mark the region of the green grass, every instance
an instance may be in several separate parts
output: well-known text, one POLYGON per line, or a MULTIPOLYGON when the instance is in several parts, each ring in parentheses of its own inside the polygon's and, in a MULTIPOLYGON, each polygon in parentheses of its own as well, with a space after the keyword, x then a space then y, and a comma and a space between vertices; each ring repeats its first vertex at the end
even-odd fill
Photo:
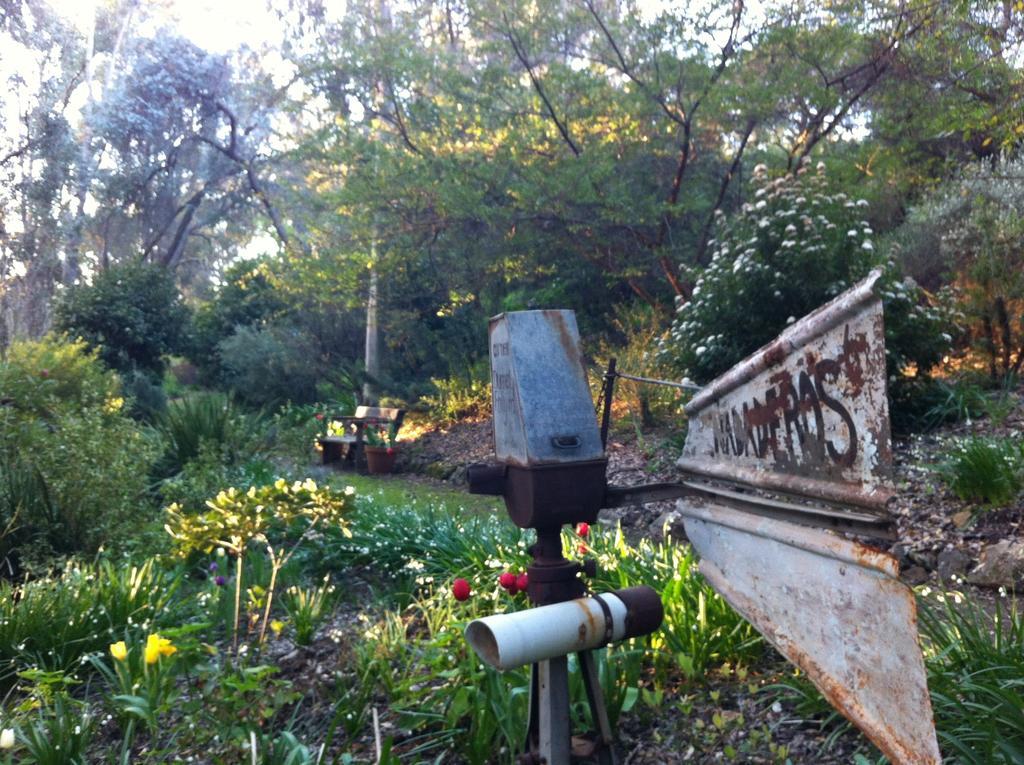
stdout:
POLYGON ((421 507, 433 507, 444 512, 457 513, 461 510, 478 513, 500 513, 503 518, 505 514, 504 503, 500 497, 474 495, 458 488, 411 481, 400 475, 374 476, 351 473, 340 473, 331 477, 329 483, 338 490, 351 485, 360 497, 372 497, 374 502, 397 508, 408 506, 421 507))

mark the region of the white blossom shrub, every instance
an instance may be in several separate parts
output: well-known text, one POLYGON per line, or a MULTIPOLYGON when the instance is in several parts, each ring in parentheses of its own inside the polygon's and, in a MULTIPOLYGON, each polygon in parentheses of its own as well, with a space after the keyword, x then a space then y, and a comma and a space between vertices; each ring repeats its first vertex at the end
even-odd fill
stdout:
POLYGON ((771 340, 787 326, 852 286, 875 266, 884 266, 885 274, 880 288, 884 303, 890 382, 902 373, 929 369, 939 361, 951 340, 942 311, 926 304, 914 283, 902 281, 896 268, 876 253, 872 229, 863 217, 868 203, 828 189, 824 167, 820 162, 815 170, 772 179, 762 164, 753 173, 754 198, 731 217, 720 216, 708 266, 685 273, 693 285, 691 299, 679 302, 670 331, 660 342, 659 351, 683 376, 699 383, 707 382, 771 340))

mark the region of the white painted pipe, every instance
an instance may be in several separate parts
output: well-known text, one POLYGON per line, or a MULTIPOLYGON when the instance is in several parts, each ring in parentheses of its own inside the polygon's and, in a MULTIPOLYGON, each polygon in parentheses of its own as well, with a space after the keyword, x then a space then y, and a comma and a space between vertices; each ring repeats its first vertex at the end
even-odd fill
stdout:
POLYGON ((660 626, 662 615, 660 598, 654 590, 644 587, 603 594, 511 613, 494 615, 474 620, 466 627, 465 637, 479 657, 488 664, 500 670, 507 670, 575 652, 596 648, 626 638, 649 633, 660 626))

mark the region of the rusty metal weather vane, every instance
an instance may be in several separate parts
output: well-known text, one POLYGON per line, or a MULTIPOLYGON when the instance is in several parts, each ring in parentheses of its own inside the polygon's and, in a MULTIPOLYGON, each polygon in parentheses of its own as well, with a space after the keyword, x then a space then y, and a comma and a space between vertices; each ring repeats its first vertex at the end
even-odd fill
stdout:
MULTIPOLYGON (((789 660, 801 668, 835 708, 853 722, 895 765, 939 765, 940 759, 916 625, 916 606, 912 591, 898 579, 898 565, 892 556, 835 532, 893 539, 893 524, 885 509, 893 493, 882 305, 875 291, 880 275, 878 271, 787 329, 781 335, 699 391, 687 405, 688 434, 678 465, 681 481, 634 487, 607 486, 603 440, 589 398, 574 317, 567 310, 506 313, 491 321, 491 359, 497 465, 476 466, 469 472, 472 491, 503 495, 514 523, 539 530, 529 594, 534 605, 549 605, 585 595, 574 565, 563 560, 557 536, 562 524, 593 519, 599 509, 677 497, 688 537, 700 556, 700 570, 712 586, 789 660)), ((530 731, 523 762, 570 763, 567 691, 558 689, 556 701, 544 696, 535 665, 530 731)), ((645 634, 613 624, 613 615, 605 607, 609 636, 645 634)), ((604 394, 605 413, 609 411, 616 373, 610 366, 604 394)), ((647 593, 632 603, 634 622, 652 603, 647 593)), ((605 729, 602 762, 615 762, 605 729)), ((651 613, 645 614, 644 631, 657 626, 651 613)), ((487 617, 499 626, 509 615, 487 617)), ((560 644, 563 655, 578 649, 560 644)), ((588 643, 586 651, 609 641, 588 643)))

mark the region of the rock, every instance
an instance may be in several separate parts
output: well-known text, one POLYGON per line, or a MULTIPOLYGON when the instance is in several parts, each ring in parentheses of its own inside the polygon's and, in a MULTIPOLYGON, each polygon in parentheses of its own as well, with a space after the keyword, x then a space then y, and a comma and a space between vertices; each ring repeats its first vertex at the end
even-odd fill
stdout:
POLYGON ((951 519, 956 528, 961 529, 965 528, 971 521, 974 515, 969 511, 962 511, 953 515, 951 519))
POLYGON ((454 471, 454 467, 447 463, 440 461, 436 461, 426 466, 424 473, 430 477, 440 480, 446 480, 454 471))
POLYGON ((934 553, 926 550, 914 550, 912 549, 908 551, 908 557, 912 563, 929 571, 934 570, 936 566, 936 557, 934 553))
POLYGON ((968 555, 955 548, 945 550, 938 555, 936 569, 941 581, 950 581, 956 576, 960 576, 966 572, 967 567, 971 560, 968 555))
POLYGON ((666 537, 676 541, 686 541, 687 538, 683 522, 683 516, 676 510, 670 510, 663 513, 653 522, 649 525, 649 533, 652 538, 658 541, 664 541, 666 537))
POLYGON ((986 547, 982 552, 979 564, 968 578, 968 582, 975 585, 991 587, 1013 587, 1018 580, 1024 578, 1024 541, 1004 540, 986 547))
POLYGON ((911 566, 912 562, 909 557, 910 545, 905 542, 900 542, 892 546, 890 552, 897 560, 901 569, 911 566))
POLYGON ((448 482, 459 486, 467 484, 467 466, 461 465, 455 469, 447 479, 448 482))
POLYGON ((917 585, 922 584, 928 580, 928 571, 924 568, 920 566, 913 566, 901 573, 902 580, 910 585, 917 585))

